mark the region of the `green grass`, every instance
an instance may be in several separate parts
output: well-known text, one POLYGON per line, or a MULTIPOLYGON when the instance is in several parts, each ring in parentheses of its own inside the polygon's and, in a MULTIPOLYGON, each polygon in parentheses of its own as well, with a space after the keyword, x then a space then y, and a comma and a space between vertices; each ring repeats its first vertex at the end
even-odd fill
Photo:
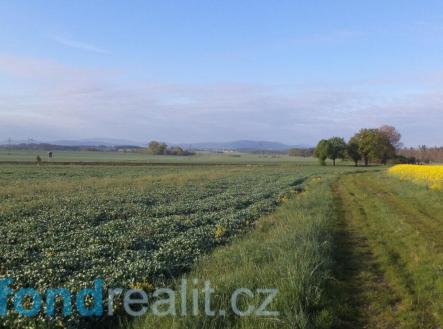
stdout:
POLYGON ((342 265, 338 287, 343 293, 342 328, 440 328, 443 322, 443 245, 441 241, 443 234, 443 194, 387 176, 383 173, 369 173, 357 175, 343 175, 336 187, 337 200, 342 216, 342 233, 339 240, 339 255, 342 265))
POLYGON ((0 148, 0 162, 5 161, 20 161, 35 162, 38 154, 43 161, 60 162, 121 162, 144 163, 185 163, 200 163, 217 164, 229 163, 240 164, 263 163, 273 163, 278 164, 284 162, 288 162, 293 163, 297 162, 310 163, 315 163, 315 159, 299 157, 290 157, 286 155, 261 155, 241 153, 229 154, 223 154, 204 152, 199 152, 193 156, 154 156, 143 153, 129 152, 107 152, 85 151, 54 151, 54 155, 53 159, 48 159, 48 151, 19 149, 12 149, 0 148))
POLYGON ((303 179, 320 175, 332 175, 356 170, 352 166, 332 167, 320 167, 314 163, 284 162, 269 166, 252 162, 247 164, 207 166, 209 165, 149 166, 93 165, 89 166, 67 165, 20 165, 0 164, 0 230, 1 260, 0 275, 8 275, 14 278, 19 286, 28 285, 43 289, 49 286, 64 286, 76 290, 85 285, 90 285, 95 278, 102 277, 107 285, 130 287, 147 281, 160 285, 167 284, 193 267, 194 262, 215 248, 240 237, 252 228, 256 220, 273 210, 295 190, 303 179))
MULTIPOLYGON (((256 229, 245 237, 225 247, 202 259, 187 278, 198 278, 202 280, 209 280, 217 292, 212 308, 216 310, 227 310, 226 316, 208 317, 204 315, 183 317, 157 317, 152 315, 136 322, 131 328, 135 329, 148 328, 329 328, 335 321, 330 297, 326 294, 327 287, 333 268, 333 240, 335 225, 333 210, 333 196, 328 181, 313 180, 307 187, 306 191, 294 196, 273 214, 257 222, 256 229), (265 318, 257 316, 238 317, 230 309, 230 295, 236 288, 246 287, 252 290, 260 288, 278 288, 278 294, 275 300, 270 306, 270 310, 279 310, 279 316, 265 318)), ((259 305, 263 298, 256 297, 248 302, 253 305, 259 305)))
MULTIPOLYGON (((335 166, 320 167, 314 159, 278 158, 242 154, 240 158, 221 155, 222 161, 205 154, 186 165, 181 158, 167 166, 162 163, 146 166, 129 166, 116 162, 102 164, 94 151, 88 165, 70 165, 0 164, 0 236, 0 275, 12 276, 20 286, 66 286, 74 290, 90 285, 95 278, 103 277, 106 285, 127 287, 176 286, 182 277, 210 280, 217 293, 212 309, 226 309, 226 316, 160 318, 152 316, 127 323, 123 316, 119 328, 141 329, 146 327, 175 328, 436 328, 442 325, 443 265, 442 223, 443 219, 443 194, 384 175, 384 167, 356 168, 345 163, 335 166), (280 292, 270 308, 281 312, 278 317, 239 317, 230 312, 229 296, 238 287, 250 288, 277 288, 280 292), (303 192, 297 193, 303 183, 303 192)), ((108 327, 117 323, 106 320, 75 322, 64 321, 68 327, 108 327)), ((7 328, 21 328, 25 323, 10 317, 2 323, 7 328)), ((27 324, 49 328, 55 323, 41 318, 27 324)), ((251 303, 259 304, 256 297, 251 303)))
MULTIPOLYGON (((279 295, 272 305, 272 310, 280 310, 280 316, 272 318, 248 317, 238 317, 231 313, 226 316, 210 317, 205 316, 171 317, 161 318, 151 315, 126 326, 131 329, 156 328, 377 328, 441 328, 443 312, 443 246, 441 242, 443 214, 443 193, 392 178, 376 168, 376 172, 358 172, 322 173, 321 183, 314 184, 315 178, 307 185, 307 191, 297 195, 271 215, 257 222, 256 229, 243 238, 235 241, 227 247, 222 247, 200 261, 186 277, 210 280, 218 293, 213 305, 214 309, 229 309, 229 296, 237 287, 247 287, 253 289, 260 287, 274 287, 279 289, 279 295)), ((251 304, 259 304, 259 299, 251 299, 251 304)))

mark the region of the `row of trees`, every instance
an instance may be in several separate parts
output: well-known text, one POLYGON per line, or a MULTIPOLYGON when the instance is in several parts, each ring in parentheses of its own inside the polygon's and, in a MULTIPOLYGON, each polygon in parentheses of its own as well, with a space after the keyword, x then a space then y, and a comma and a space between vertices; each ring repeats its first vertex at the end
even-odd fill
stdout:
POLYGON ((357 167, 359 161, 363 160, 366 167, 370 161, 374 161, 386 164, 388 160, 396 157, 396 151, 401 145, 400 143, 401 135, 393 126, 384 126, 374 129, 362 129, 357 133, 346 143, 343 137, 333 137, 329 139, 323 139, 318 143, 314 153, 322 165, 325 165, 328 158, 332 160, 334 167, 337 159, 343 159, 348 158, 352 160, 357 167))
POLYGON ((429 147, 422 145, 416 148, 403 148, 398 151, 398 154, 408 159, 415 160, 414 162, 421 163, 427 163, 436 162, 443 163, 443 147, 429 147))
POLYGON ((312 157, 314 154, 315 148, 292 148, 288 150, 288 154, 289 156, 308 157, 312 157))
POLYGON ((149 142, 147 150, 148 154, 155 155, 172 155, 183 156, 192 155, 195 153, 185 150, 184 151, 181 147, 175 146, 167 147, 169 146, 165 143, 161 143, 157 141, 153 141, 149 142))

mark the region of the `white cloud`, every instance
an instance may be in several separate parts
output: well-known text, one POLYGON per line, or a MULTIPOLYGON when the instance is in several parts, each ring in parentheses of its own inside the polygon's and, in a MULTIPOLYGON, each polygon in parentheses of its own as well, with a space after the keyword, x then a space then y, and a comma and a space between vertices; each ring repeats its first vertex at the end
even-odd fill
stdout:
POLYGON ((58 36, 54 36, 52 39, 58 43, 64 46, 76 49, 93 52, 101 54, 109 54, 111 53, 107 50, 92 44, 82 42, 58 36))
POLYGON ((443 125, 443 90, 434 85, 428 92, 398 93, 395 98, 377 94, 363 82, 362 88, 352 84, 347 86, 318 88, 262 85, 230 83, 204 85, 188 84, 164 84, 148 83, 141 85, 122 85, 118 76, 105 72, 84 70, 53 62, 34 59, 10 57, 0 57, 0 71, 6 72, 23 84, 31 82, 31 86, 18 95, 8 88, 0 90, 0 141, 8 137, 67 138, 112 137, 143 141, 154 139, 175 142, 218 141, 240 139, 278 140, 289 143, 298 144, 314 143, 320 138, 338 135, 348 137, 361 127, 375 127, 386 123, 396 125, 404 135, 406 144, 443 144, 436 127, 443 125))

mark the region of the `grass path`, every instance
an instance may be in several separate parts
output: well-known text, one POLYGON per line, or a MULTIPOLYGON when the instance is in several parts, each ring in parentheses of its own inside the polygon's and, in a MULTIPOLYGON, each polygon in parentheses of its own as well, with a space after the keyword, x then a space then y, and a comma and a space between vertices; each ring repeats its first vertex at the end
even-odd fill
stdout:
POLYGON ((334 188, 339 221, 339 233, 337 237, 338 278, 337 289, 339 296, 344 302, 340 310, 341 328, 441 328, 443 317, 443 243, 440 239, 443 235, 443 203, 431 198, 442 198, 436 194, 429 197, 431 191, 387 177, 379 173, 342 175, 334 188))

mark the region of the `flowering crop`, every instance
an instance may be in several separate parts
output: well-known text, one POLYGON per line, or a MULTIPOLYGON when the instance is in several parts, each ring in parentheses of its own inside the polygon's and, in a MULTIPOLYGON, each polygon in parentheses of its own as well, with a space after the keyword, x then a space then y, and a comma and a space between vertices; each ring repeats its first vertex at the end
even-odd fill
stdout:
POLYGON ((423 165, 397 165, 389 168, 389 173, 398 177, 402 179, 409 180, 413 181, 417 183, 424 183, 432 189, 437 190, 443 190, 443 166, 423 165))

